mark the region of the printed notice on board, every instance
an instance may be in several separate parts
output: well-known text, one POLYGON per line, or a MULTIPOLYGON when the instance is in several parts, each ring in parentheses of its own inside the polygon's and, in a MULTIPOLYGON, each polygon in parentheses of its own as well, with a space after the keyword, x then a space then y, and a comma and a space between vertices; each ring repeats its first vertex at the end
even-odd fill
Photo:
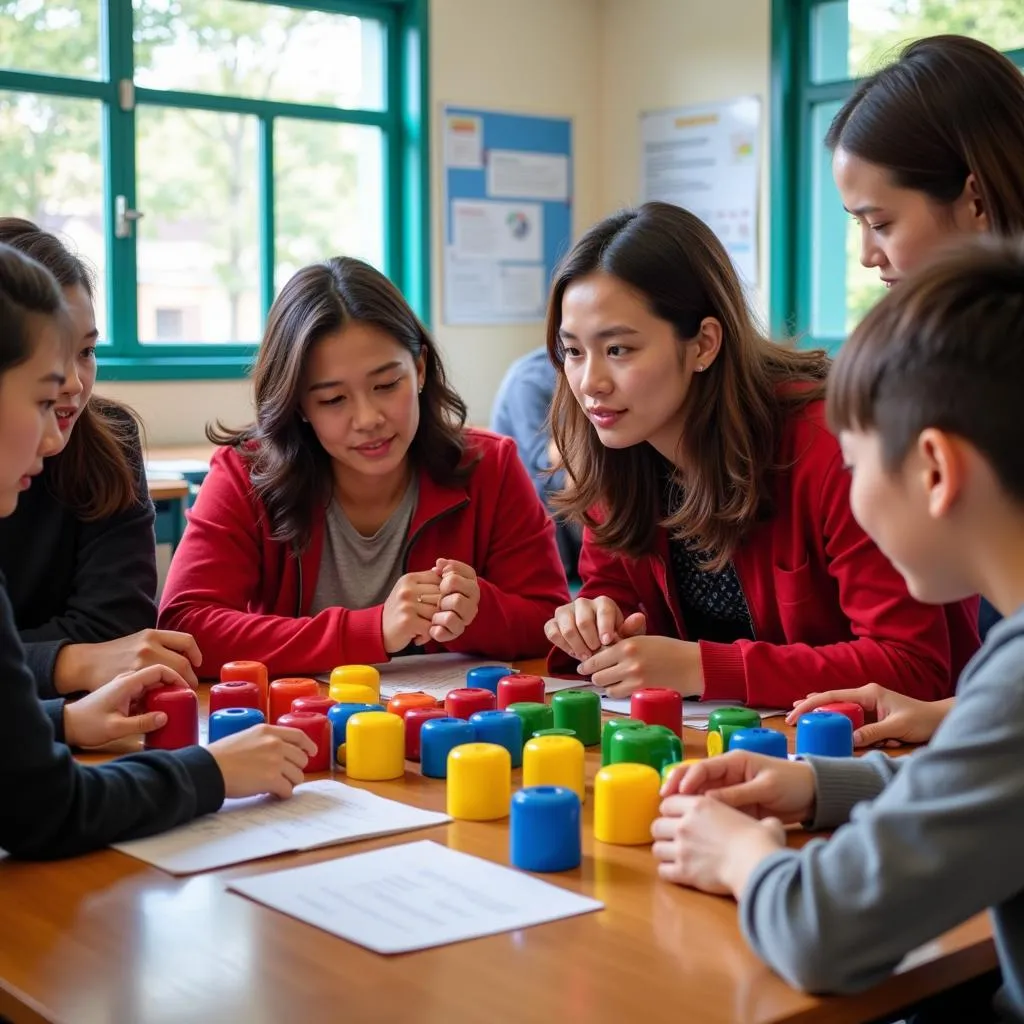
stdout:
POLYGON ((752 287, 758 286, 758 226, 760 101, 755 96, 706 106, 652 112, 641 115, 642 163, 642 186, 644 201, 659 200, 681 206, 699 217, 712 228, 729 253, 741 277, 752 287))
POLYGON ((458 114, 446 114, 444 120, 444 149, 446 167, 477 170, 483 168, 483 134, 482 119, 478 116, 458 114))
POLYGON ((487 194, 495 198, 532 199, 554 201, 567 201, 569 191, 569 163, 568 156, 530 153, 505 150, 491 150, 487 155, 487 194))

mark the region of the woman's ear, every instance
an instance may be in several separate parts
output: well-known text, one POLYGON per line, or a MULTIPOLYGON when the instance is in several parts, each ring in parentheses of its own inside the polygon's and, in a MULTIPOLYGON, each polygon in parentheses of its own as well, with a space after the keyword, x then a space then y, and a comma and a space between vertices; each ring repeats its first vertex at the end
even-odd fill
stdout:
POLYGON ((425 384, 427 353, 427 349, 422 349, 419 355, 415 360, 417 383, 417 389, 418 393, 422 393, 425 384))
POLYGON ((965 230, 981 233, 987 233, 990 229, 990 221, 976 176, 972 171, 967 177, 963 191, 957 202, 958 219, 965 230))
POLYGON ((693 368, 695 372, 701 373, 711 366, 720 351, 722 340, 722 326, 716 317, 705 317, 701 322, 697 335, 691 341, 693 348, 693 368))

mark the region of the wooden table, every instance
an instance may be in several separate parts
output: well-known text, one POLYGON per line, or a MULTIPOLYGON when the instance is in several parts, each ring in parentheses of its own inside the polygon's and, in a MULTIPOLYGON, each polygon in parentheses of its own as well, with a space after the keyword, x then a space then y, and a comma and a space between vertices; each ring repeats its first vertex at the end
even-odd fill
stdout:
POLYGON ((155 476, 147 476, 147 483, 156 514, 155 529, 156 542, 170 544, 172 553, 180 541, 186 525, 185 513, 191 496, 191 484, 185 478, 167 478, 155 476))
MULTIPOLYGON (((447 1024, 502 1021, 577 1024, 660 1022, 699 1024, 844 1024, 871 1020, 993 968, 996 960, 987 920, 981 915, 933 943, 913 967, 860 996, 820 999, 790 989, 750 952, 740 935, 734 901, 678 888, 658 880, 649 848, 608 846, 592 840, 592 798, 584 806, 584 862, 577 871, 542 878, 605 902, 602 912, 442 948, 391 957, 380 956, 225 891, 227 879, 321 861, 381 846, 427 839, 507 865, 508 824, 464 822, 302 854, 282 856, 187 878, 175 878, 112 850, 58 863, 0 863, 0 1014, 16 1024, 57 1021, 73 1024, 167 1024, 197 1021, 254 1024, 389 1021, 447 1024)), ((357 785, 416 806, 444 810, 444 782, 423 778, 411 763, 403 781, 357 785)), ((706 734, 685 729, 687 755, 701 755, 706 734)), ((588 750, 588 775, 592 782, 600 756, 588 750)), ((794 832, 793 845, 806 840, 794 832)))

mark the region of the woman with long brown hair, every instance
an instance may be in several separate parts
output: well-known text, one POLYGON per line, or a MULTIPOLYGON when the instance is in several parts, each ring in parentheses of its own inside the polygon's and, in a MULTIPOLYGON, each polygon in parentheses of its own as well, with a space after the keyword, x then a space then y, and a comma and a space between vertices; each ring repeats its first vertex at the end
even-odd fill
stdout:
POLYGON ((253 375, 256 421, 242 430, 212 429, 208 436, 219 445, 171 567, 161 603, 160 624, 193 633, 204 652, 204 672, 238 657, 263 661, 271 672, 321 673, 343 663, 381 663, 402 652, 451 650, 504 659, 538 657, 546 651, 543 624, 568 595, 551 523, 518 457, 514 441, 464 426, 467 408, 448 383, 435 343, 393 284, 371 266, 352 258, 334 258, 298 271, 280 292, 271 309, 253 375))
POLYGON ((38 687, 44 697, 98 688, 120 673, 153 664, 167 665, 195 684, 200 655, 191 636, 156 630, 156 570, 153 508, 147 488, 138 422, 126 407, 94 394, 97 337, 92 282, 87 266, 60 239, 25 219, 0 217, 0 239, 44 266, 60 283, 74 337, 55 411, 62 441, 9 518, 0 521, 0 569, 6 576, 18 630, 38 687))
POLYGON ((561 507, 586 527, 580 565, 584 586, 576 602, 562 606, 546 626, 555 671, 577 670, 616 698, 643 686, 668 686, 689 695, 782 707, 813 689, 875 681, 929 699, 947 697, 961 668, 978 646, 975 601, 933 609, 912 600, 901 577, 865 535, 851 514, 841 453, 823 418, 823 383, 829 367, 824 353, 773 345, 755 325, 729 257, 710 229, 695 216, 669 204, 652 203, 612 216, 587 232, 561 264, 552 289, 547 326, 548 350, 560 373, 552 414, 554 436, 570 479, 561 507))

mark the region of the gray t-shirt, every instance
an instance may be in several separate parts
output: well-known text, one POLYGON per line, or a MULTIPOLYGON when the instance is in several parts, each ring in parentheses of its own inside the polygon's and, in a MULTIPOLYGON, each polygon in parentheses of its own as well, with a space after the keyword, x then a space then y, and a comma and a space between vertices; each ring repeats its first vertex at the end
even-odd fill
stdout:
POLYGON ((848 820, 830 840, 813 840, 800 850, 785 849, 768 856, 754 871, 740 900, 741 927, 757 954, 792 984, 814 992, 857 991, 879 982, 893 970, 905 954, 989 907, 1004 981, 1000 1004, 1006 1016, 1024 1020, 1024 608, 994 627, 960 678, 956 703, 926 747, 905 758, 890 758, 878 752, 854 759, 808 758, 816 776, 816 827, 832 827, 848 820))
POLYGON ((413 513, 418 499, 418 484, 415 474, 398 506, 376 533, 367 537, 357 531, 337 501, 332 501, 326 513, 324 544, 310 614, 314 615, 329 607, 364 609, 384 603, 403 572, 403 551, 413 513))

